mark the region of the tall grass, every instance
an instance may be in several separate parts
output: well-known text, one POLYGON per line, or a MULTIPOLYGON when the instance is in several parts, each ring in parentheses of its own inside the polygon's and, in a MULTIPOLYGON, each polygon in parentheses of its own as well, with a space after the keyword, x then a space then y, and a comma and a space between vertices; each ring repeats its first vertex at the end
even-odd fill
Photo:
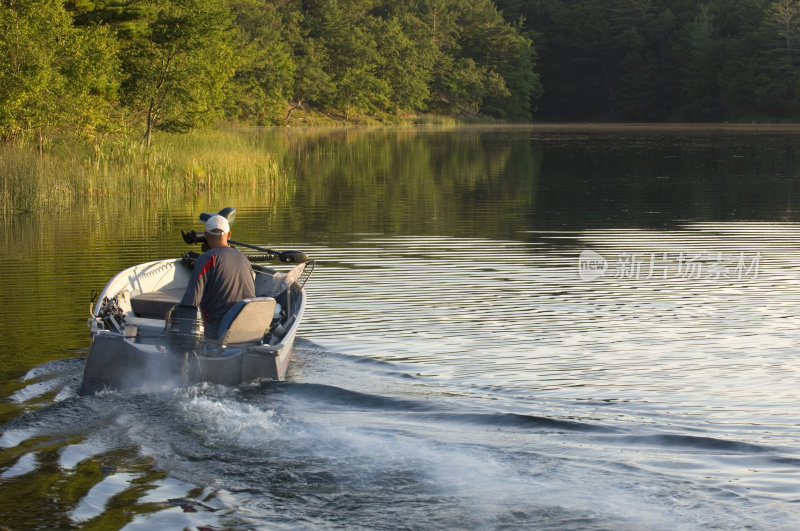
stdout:
POLYGON ((80 202, 90 203, 108 198, 144 198, 159 201, 168 201, 174 198, 236 190, 241 191, 253 190, 270 195, 279 194, 286 183, 277 166, 278 155, 270 151, 252 135, 237 130, 213 130, 184 135, 161 134, 152 147, 146 149, 139 140, 117 137, 95 142, 87 142, 75 139, 51 139, 41 146, 25 142, 0 145, 0 215, 34 210, 64 207, 80 202))

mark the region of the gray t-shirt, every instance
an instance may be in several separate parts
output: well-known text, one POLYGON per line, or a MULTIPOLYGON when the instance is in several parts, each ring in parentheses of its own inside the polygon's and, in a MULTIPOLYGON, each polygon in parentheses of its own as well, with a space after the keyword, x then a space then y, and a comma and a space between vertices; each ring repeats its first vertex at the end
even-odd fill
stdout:
POLYGON ((252 269, 248 260, 239 250, 229 247, 218 247, 205 252, 197 260, 181 304, 191 306, 199 306, 203 315, 206 338, 217 339, 219 324, 224 316, 239 300, 255 297, 255 290, 252 269))

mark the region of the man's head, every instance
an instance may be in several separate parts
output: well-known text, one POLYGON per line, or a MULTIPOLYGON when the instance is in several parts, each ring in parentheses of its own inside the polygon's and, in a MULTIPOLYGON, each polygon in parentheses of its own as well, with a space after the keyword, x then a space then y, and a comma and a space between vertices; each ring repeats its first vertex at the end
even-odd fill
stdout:
POLYGON ((205 234, 207 243, 212 247, 223 246, 227 246, 227 241, 230 236, 230 227, 227 219, 220 215, 214 215, 209 217, 205 224, 205 234))

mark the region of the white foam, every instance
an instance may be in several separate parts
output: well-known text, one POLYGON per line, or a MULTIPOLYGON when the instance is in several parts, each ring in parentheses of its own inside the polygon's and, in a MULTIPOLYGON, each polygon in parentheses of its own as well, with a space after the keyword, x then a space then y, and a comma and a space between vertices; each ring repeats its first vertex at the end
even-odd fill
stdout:
POLYGON ((22 403, 38 397, 57 388, 62 382, 58 380, 48 380, 28 385, 23 388, 18 390, 12 394, 9 398, 16 403, 22 403))

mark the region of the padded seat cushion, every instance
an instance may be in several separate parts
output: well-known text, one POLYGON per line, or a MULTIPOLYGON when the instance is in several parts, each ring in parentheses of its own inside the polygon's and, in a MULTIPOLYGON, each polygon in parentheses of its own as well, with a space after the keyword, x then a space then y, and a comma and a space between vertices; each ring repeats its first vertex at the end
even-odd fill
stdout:
POLYGON ((174 306, 179 303, 185 291, 184 287, 176 289, 168 289, 144 293, 131 297, 131 304, 134 314, 138 317, 147 318, 164 319, 168 311, 174 306))

